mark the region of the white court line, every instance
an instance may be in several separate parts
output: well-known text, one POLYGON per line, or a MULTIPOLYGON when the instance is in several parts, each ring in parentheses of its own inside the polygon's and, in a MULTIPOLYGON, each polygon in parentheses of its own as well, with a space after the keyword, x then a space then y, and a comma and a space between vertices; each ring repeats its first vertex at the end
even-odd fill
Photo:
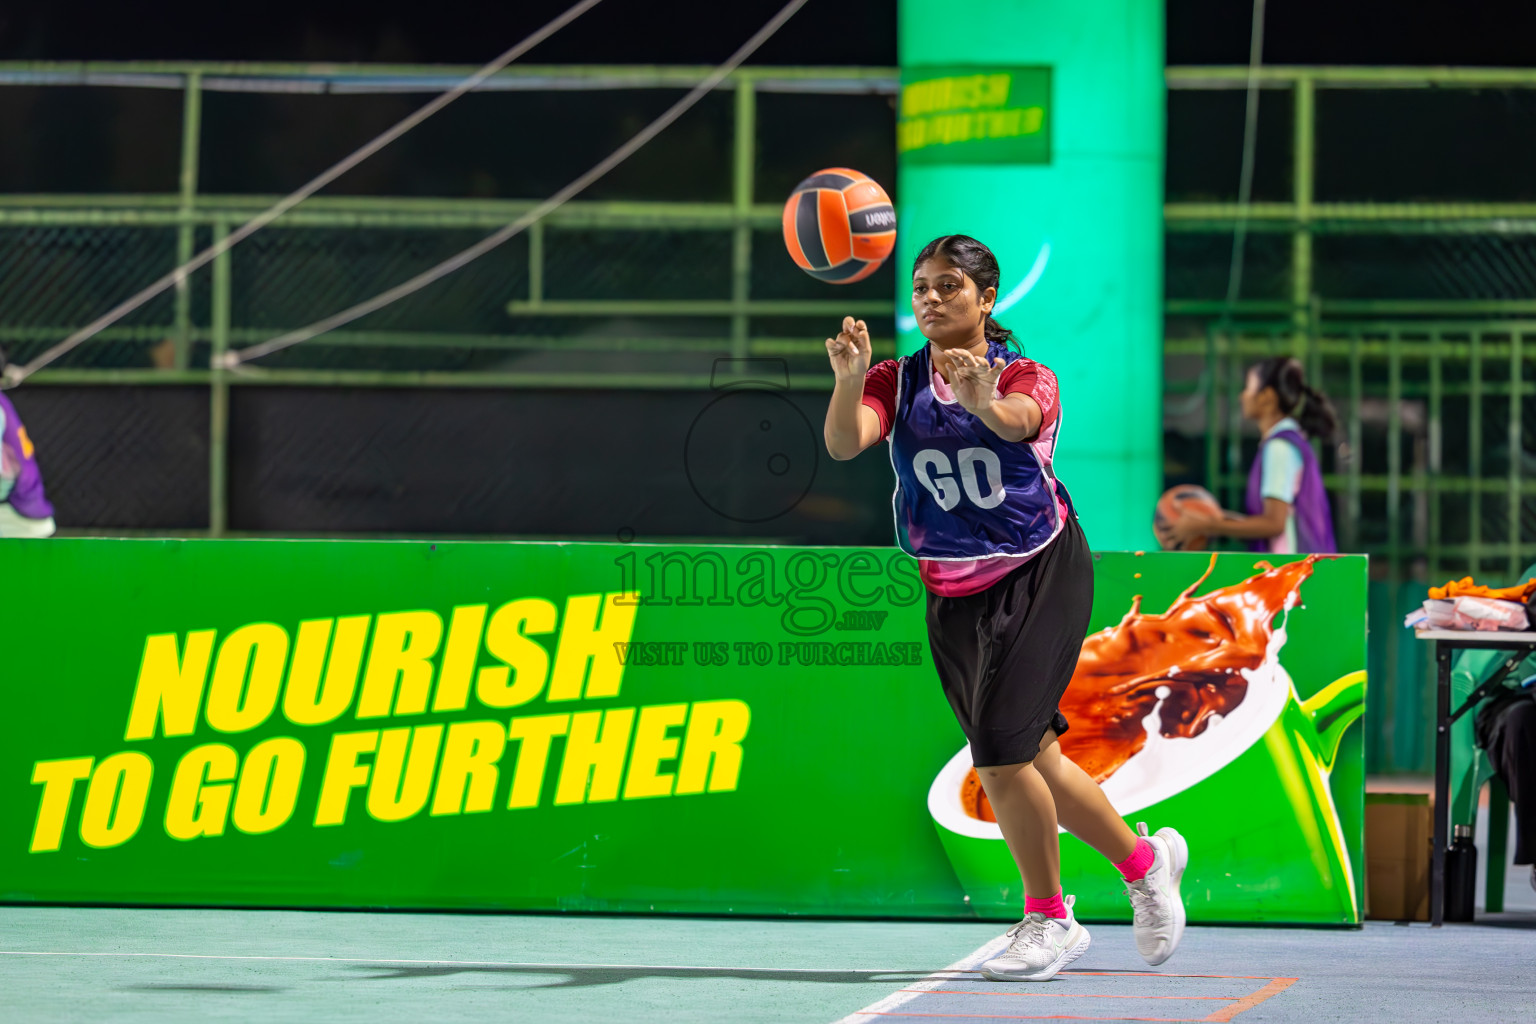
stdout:
POLYGON ((909 985, 862 1009, 840 1019, 833 1024, 869 1024, 863 1019, 867 1016, 887 1013, 911 1001, 919 994, 955 980, 941 975, 972 971, 982 963, 992 958, 1008 945, 1009 939, 1006 933, 993 939, 953 964, 915 984, 909 985))
MULTIPOLYGON (((873 969, 867 968, 816 968, 709 965, 681 965, 523 962, 309 956, 195 954, 162 952, 0 951, 0 956, 81 958, 88 957, 151 958, 210 960, 319 962, 378 964, 441 965, 540 968, 555 970, 580 969, 613 969, 703 971, 777 972, 852 974, 925 974, 920 968, 873 969)), ((959 969, 952 967, 931 974, 935 975, 959 969)), ((932 984, 939 984, 948 979, 936 979, 932 984)))

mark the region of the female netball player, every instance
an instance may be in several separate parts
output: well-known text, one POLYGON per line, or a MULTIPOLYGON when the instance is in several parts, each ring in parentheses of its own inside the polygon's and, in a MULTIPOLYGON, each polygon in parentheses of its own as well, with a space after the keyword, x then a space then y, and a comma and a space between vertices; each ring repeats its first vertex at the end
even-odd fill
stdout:
POLYGON ((1308 438, 1332 438, 1338 427, 1337 415, 1327 397, 1307 383, 1303 365, 1293 357, 1268 358, 1248 368, 1240 398, 1242 415, 1257 424, 1262 441, 1251 469, 1245 498, 1246 516, 1225 510, 1219 517, 1192 511, 1159 533, 1164 542, 1178 547, 1195 537, 1229 536, 1248 540, 1251 550, 1277 554, 1336 552, 1331 511, 1320 468, 1308 438))
POLYGON ((1061 753, 1056 740, 1069 726, 1057 705, 1073 673, 1091 616, 1092 557, 1067 493, 1053 473, 1052 458, 1062 421, 1055 375, 1010 346, 1012 334, 991 318, 1000 274, 990 249, 969 236, 949 235, 929 243, 914 261, 911 308, 928 343, 920 352, 872 366, 866 324, 849 317, 826 346, 836 381, 824 428, 826 446, 833 459, 847 460, 885 438, 899 483, 893 500, 898 544, 917 559, 926 590, 929 643, 942 686, 969 742, 973 762, 1024 884, 1025 913, 1004 953, 982 965, 985 976, 998 981, 1045 981, 1085 952, 1091 941, 1061 889, 1058 823, 1107 857, 1126 880, 1138 950, 1151 965, 1165 962, 1181 939, 1185 917, 1178 886, 1187 862, 1187 845, 1173 828, 1133 833, 1089 775, 1061 753))

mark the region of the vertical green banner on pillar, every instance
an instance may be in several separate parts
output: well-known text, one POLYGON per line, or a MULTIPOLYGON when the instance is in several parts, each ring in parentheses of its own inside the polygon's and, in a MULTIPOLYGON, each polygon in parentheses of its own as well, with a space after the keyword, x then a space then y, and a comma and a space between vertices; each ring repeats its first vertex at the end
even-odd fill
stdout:
POLYGON ((1150 0, 979 0, 965 9, 969 31, 954 32, 954 8, 928 0, 900 0, 900 53, 903 80, 899 133, 897 349, 911 353, 925 343, 910 313, 906 272, 919 249, 936 236, 961 232, 979 238, 996 253, 1002 270, 996 317, 1016 332, 1028 355, 1055 370, 1061 386, 1064 417, 1055 468, 1072 492, 1090 540, 1098 548, 1150 546, 1151 509, 1162 480, 1161 406, 1162 180, 1164 157, 1163 3, 1150 0))

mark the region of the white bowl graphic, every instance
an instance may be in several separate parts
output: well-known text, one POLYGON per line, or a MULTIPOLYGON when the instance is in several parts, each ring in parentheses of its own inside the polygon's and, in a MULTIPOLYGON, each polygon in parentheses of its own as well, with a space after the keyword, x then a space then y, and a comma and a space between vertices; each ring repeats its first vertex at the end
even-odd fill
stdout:
MULTIPOLYGON (((1159 722, 1167 687, 1157 689, 1158 701, 1142 722, 1146 735, 1143 747, 1100 784, 1118 814, 1127 816, 1173 796, 1214 775, 1258 742, 1281 715, 1287 701, 1296 699, 1292 680, 1277 658, 1286 638, 1283 625, 1270 636, 1264 660, 1256 668, 1239 670, 1249 684, 1243 700, 1226 716, 1214 716, 1205 730, 1192 738, 1163 736, 1159 722)), ((960 798, 964 780, 973 767, 968 744, 949 760, 934 779, 928 794, 928 809, 937 824, 957 834, 977 838, 1003 840, 999 825, 967 815, 960 798)))

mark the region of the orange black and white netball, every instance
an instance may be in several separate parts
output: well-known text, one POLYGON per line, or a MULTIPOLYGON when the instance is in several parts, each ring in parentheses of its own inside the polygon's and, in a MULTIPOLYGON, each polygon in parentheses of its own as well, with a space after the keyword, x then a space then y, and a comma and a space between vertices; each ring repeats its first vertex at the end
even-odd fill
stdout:
POLYGON ((1199 485, 1186 484, 1173 487, 1164 492, 1155 506, 1153 528, 1164 550, 1202 551, 1208 547, 1209 539, 1203 536, 1192 537, 1181 546, 1167 540, 1165 531, 1182 519, 1186 511, 1194 511, 1206 516, 1218 518, 1222 515, 1222 510, 1214 495, 1199 485))
POLYGON ((848 284, 865 278, 874 272, 892 252, 896 237, 894 207, 881 185, 861 172, 846 168, 827 168, 808 177, 797 186, 783 208, 783 229, 785 244, 794 263, 811 276, 832 284, 848 284))

